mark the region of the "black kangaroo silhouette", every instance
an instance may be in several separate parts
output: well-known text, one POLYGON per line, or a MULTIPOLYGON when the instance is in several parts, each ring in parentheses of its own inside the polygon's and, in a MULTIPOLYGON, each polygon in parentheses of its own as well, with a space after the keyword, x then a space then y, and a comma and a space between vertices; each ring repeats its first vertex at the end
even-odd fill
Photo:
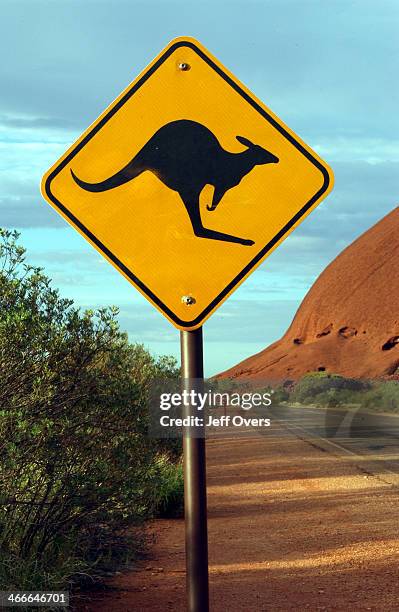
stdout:
POLYGON ((91 192, 101 192, 118 187, 133 179, 148 169, 154 174, 169 188, 179 193, 190 218, 195 236, 253 246, 253 241, 205 228, 201 219, 199 198, 204 186, 208 184, 215 186, 212 203, 206 207, 210 211, 214 211, 227 190, 239 184, 243 177, 257 165, 279 162, 278 157, 240 135, 235 138, 248 148, 240 153, 231 153, 223 149, 215 135, 202 124, 189 120, 178 120, 166 124, 157 131, 125 167, 112 176, 98 183, 89 183, 78 178, 71 168, 72 177, 81 188, 91 192))

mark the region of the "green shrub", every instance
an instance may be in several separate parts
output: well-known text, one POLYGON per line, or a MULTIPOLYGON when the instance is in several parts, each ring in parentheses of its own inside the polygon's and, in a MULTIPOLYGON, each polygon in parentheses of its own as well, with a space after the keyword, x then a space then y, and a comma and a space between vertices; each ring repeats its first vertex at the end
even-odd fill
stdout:
POLYGON ((367 409, 397 412, 399 411, 399 382, 395 380, 396 381, 383 381, 375 384, 372 389, 363 395, 362 400, 362 406, 367 409))
POLYGON ((357 393, 365 390, 371 386, 368 382, 360 380, 345 378, 345 377, 325 372, 314 372, 306 375, 297 382, 290 397, 291 400, 302 403, 310 402, 315 403, 324 403, 328 401, 334 402, 353 401, 357 393))
POLYGON ((279 386, 274 389, 274 392, 271 396, 273 405, 286 401, 290 400, 290 394, 287 388, 283 387, 284 386, 279 386))
POLYGON ((360 404, 363 391, 359 390, 358 391, 342 388, 334 388, 334 387, 314 396, 313 403, 316 405, 324 407, 337 407, 341 405, 360 404))
POLYGON ((161 451, 166 457, 179 456, 181 446, 176 442, 150 440, 147 436, 148 410, 148 384, 152 377, 177 377, 176 363, 169 358, 154 359, 141 345, 131 346, 116 324, 116 308, 80 312, 70 300, 62 299, 42 272, 25 264, 24 250, 17 244, 17 233, 0 231, 0 364, 2 375, 0 389, 0 589, 60 589, 80 575, 92 575, 119 555, 125 556, 135 546, 131 535, 128 548, 122 530, 136 526, 153 513, 159 500, 155 484, 163 481, 157 470, 161 451))

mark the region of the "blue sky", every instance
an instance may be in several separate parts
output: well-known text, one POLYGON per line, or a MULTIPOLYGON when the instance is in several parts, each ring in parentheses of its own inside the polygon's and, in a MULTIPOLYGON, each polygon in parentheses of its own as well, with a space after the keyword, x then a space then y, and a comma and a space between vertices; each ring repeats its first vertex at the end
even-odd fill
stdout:
POLYGON ((83 308, 115 303, 120 309, 120 325, 129 332, 131 340, 143 342, 156 353, 179 354, 178 332, 125 280, 42 200, 38 187, 43 173, 136 75, 174 36, 195 36, 333 167, 336 185, 333 192, 204 325, 206 373, 213 374, 262 349, 285 331, 305 294, 326 264, 356 237, 399 203, 398 35, 399 7, 397 0, 345 0, 244 0, 183 2, 119 0, 2 0, 0 31, 0 83, 0 226, 20 229, 31 263, 43 266, 63 295, 74 298, 83 308))

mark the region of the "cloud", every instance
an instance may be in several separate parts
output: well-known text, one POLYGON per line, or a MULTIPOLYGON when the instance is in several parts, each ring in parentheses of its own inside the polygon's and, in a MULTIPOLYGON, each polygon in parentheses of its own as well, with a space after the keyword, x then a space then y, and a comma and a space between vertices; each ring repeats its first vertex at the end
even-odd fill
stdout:
POLYGON ((391 137, 381 138, 372 138, 356 136, 349 137, 347 136, 336 137, 320 142, 313 143, 312 146, 319 155, 331 161, 344 162, 348 162, 352 163, 359 160, 364 161, 372 165, 389 162, 399 162, 399 140, 391 137))
POLYGON ((21 167, 18 169, 15 168, 6 173, 0 173, 0 226, 10 228, 26 228, 65 227, 65 222, 44 200, 41 195, 39 185, 39 177, 34 176, 36 180, 31 180, 31 175, 32 171, 26 170, 27 177, 24 177, 25 169, 21 167))
POLYGON ((131 2, 119 0, 114 2, 70 0, 66 3, 43 1, 32 4, 31 0, 4 0, 3 5, 3 23, 0 49, 9 59, 1 64, 2 98, 0 102, 0 145, 1 167, 14 184, 11 192, 0 178, 1 210, 5 222, 11 226, 52 227, 61 223, 53 212, 37 209, 35 195, 41 176, 77 136, 136 75, 169 39, 185 30, 201 40, 298 133, 333 165, 336 175, 336 188, 313 222, 307 222, 298 230, 299 234, 320 232, 320 224, 346 214, 341 239, 342 243, 354 236, 351 221, 357 223, 355 212, 349 210, 361 203, 364 229, 379 207, 393 206, 397 190, 387 164, 399 161, 399 141, 392 136, 399 125, 395 95, 398 91, 395 58, 398 50, 395 17, 399 17, 399 7, 396 2, 387 0, 376 9, 373 1, 321 3, 316 0, 276 2, 244 1, 201 3, 212 6, 213 19, 209 20, 207 11, 192 2, 131 2), (17 182, 32 182, 30 197, 20 198, 17 182), (384 168, 372 168, 378 161, 384 168), (370 162, 365 166, 354 162, 370 162))
POLYGON ((197 37, 286 121, 305 137, 367 130, 370 135, 388 134, 386 116, 396 117, 397 67, 396 55, 398 48, 397 32, 398 4, 392 0, 386 0, 377 7, 373 0, 359 0, 349 3, 338 0, 332 3, 315 1, 213 2, 132 2, 116 0, 112 2, 69 0, 65 3, 44 1, 33 3, 29 0, 3 1, 0 49, 8 61, 1 64, 2 99, 0 109, 9 112, 33 113, 37 117, 62 117, 86 126, 119 93, 170 39, 185 32, 197 37), (207 4, 212 10, 212 19, 204 8, 207 4))
POLYGON ((0 130, 14 128, 20 131, 23 130, 35 131, 46 129, 44 130, 52 129, 70 130, 77 127, 77 122, 65 117, 56 117, 52 116, 44 117, 27 116, 7 115, 0 115, 0 130))
MULTIPOLYGON (((209 376, 228 368, 251 354, 259 351, 282 335, 288 327, 287 323, 294 315, 298 305, 297 300, 286 300, 270 301, 262 299, 249 301, 241 299, 234 299, 227 302, 208 320, 204 328, 204 356, 206 375, 209 376)), ((137 305, 133 306, 129 304, 121 306, 121 311, 118 318, 122 328, 128 331, 130 340, 134 342, 141 342, 155 350, 157 354, 171 354, 179 360, 179 332, 174 328, 154 310, 148 312, 137 305)))
POLYGON ((66 148, 67 144, 56 142, 7 142, 0 137, 0 157, 1 161, 0 182, 0 226, 12 228, 43 227, 60 227, 65 226, 65 222, 43 199, 40 192, 40 183, 42 175, 63 152, 66 148))
POLYGON ((0 197, 0 227, 14 229, 14 228, 51 227, 65 227, 65 221, 45 203, 39 193, 25 196, 23 195, 0 197))
MULTIPOLYGON (((207 363, 216 372, 277 339, 286 330, 298 304, 321 270, 349 243, 399 203, 398 168, 399 156, 397 96, 398 92, 397 66, 399 5, 396 0, 385 0, 377 6, 374 0, 321 2, 317 0, 203 0, 145 1, 118 0, 67 0, 2 0, 0 55, 8 59, 0 64, 2 91, 0 103, 0 225, 23 228, 32 263, 44 266, 65 295, 71 295, 83 307, 113 302, 121 306, 120 323, 129 331, 131 339, 147 342, 155 351, 178 353, 178 332, 100 258, 42 199, 39 190, 41 176, 79 135, 162 48, 172 38, 186 32, 200 40, 266 104, 332 165, 336 179, 334 191, 232 296, 206 325, 207 363)), ((215 103, 209 91, 210 104, 215 103)))

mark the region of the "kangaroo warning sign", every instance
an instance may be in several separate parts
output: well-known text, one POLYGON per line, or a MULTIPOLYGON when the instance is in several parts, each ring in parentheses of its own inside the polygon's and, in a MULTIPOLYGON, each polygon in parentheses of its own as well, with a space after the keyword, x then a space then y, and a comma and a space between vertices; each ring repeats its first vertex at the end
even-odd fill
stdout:
POLYGON ((83 134, 78 140, 44 176, 42 186, 43 196, 177 327, 186 330, 198 328, 231 293, 315 207, 332 189, 333 179, 331 170, 315 153, 225 68, 198 42, 189 38, 180 38, 171 42, 83 134))

